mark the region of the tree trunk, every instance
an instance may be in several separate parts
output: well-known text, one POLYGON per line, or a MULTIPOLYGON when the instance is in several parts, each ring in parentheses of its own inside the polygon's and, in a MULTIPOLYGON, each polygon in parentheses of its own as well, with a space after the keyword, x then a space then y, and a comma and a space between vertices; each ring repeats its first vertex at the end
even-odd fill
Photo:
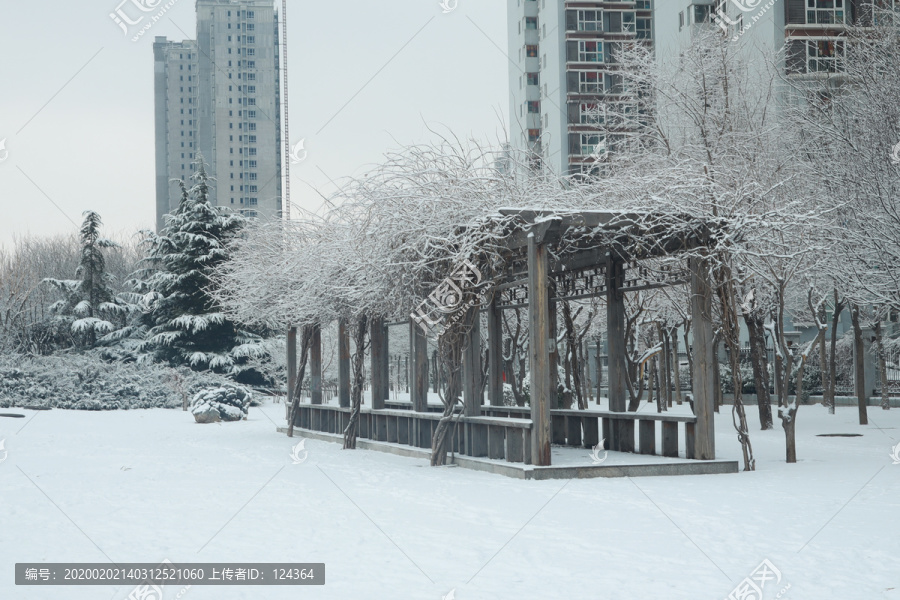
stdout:
MULTIPOLYGON (((782 424, 785 431, 786 441, 786 463, 797 463, 795 427, 796 423, 796 416, 799 404, 799 400, 802 396, 803 392, 803 381, 804 373, 808 358, 805 354, 801 354, 796 377, 796 394, 793 401, 784 410, 787 416, 782 416, 782 424)), ((808 348, 811 352, 814 345, 818 345, 820 340, 824 339, 824 329, 819 331, 816 341, 815 339, 808 348)))
POLYGON ((836 394, 836 357, 837 327, 839 323, 839 318, 845 306, 845 302, 839 299, 837 290, 835 288, 834 293, 834 310, 832 318, 830 348, 828 384, 823 401, 828 408, 829 414, 835 414, 836 394))
POLYGON ((851 312, 851 318, 854 334, 855 387, 858 404, 859 418, 859 425, 868 425, 867 408, 867 398, 868 392, 865 385, 865 360, 864 353, 865 349, 862 334, 862 329, 860 323, 859 306, 853 303, 850 308, 851 312))
POLYGON ((686 353, 688 361, 689 373, 689 377, 692 385, 693 379, 693 356, 691 346, 689 342, 690 320, 686 320, 685 323, 684 333, 683 333, 685 345, 686 353))
POLYGON ((439 358, 441 365, 446 371, 446 375, 441 395, 441 399, 444 405, 443 415, 436 428, 432 438, 431 466, 441 466, 445 464, 448 448, 452 448, 451 440, 456 424, 454 420, 455 411, 462 393, 462 376, 463 350, 466 344, 466 338, 471 332, 465 330, 461 323, 457 323, 450 329, 444 332, 439 340, 439 358))
MULTIPOLYGON (((717 279, 715 288, 720 312, 722 316, 720 334, 716 336, 716 350, 720 339, 724 339, 730 354, 730 363, 734 392, 734 399, 732 409, 732 419, 738 439, 741 444, 745 471, 755 471, 755 461, 749 435, 749 430, 742 398, 742 383, 740 371, 740 318, 734 280, 731 275, 731 269, 719 269, 716 274, 717 279)), ((716 360, 714 372, 718 373, 718 360, 716 360)), ((721 386, 720 381, 717 386, 721 395, 721 386)))
POLYGON ((786 463, 797 463, 796 445, 795 424, 794 416, 796 413, 796 404, 789 412, 789 417, 782 420, 782 425, 785 433, 786 447, 786 463))
MULTIPOLYGON (((826 339, 824 332, 819 339, 819 361, 820 379, 822 388, 823 400, 827 386, 828 375, 827 362, 826 339)), ((823 323, 827 323, 827 317, 825 304, 823 301, 819 306, 819 322, 823 323)))
POLYGON ((365 383, 365 341, 368 324, 367 316, 363 315, 357 321, 353 334, 355 345, 355 353, 352 358, 351 410, 350 418, 347 426, 344 431, 344 449, 355 449, 357 440, 363 390, 365 383))
POLYGON ((785 360, 783 351, 779 346, 775 353, 774 376, 774 387, 779 407, 783 406, 785 401, 786 391, 782 389, 784 386, 784 360, 785 360))
POLYGON ((674 327, 671 332, 672 350, 674 361, 674 372, 673 370, 675 402, 679 405, 683 403, 681 390, 680 373, 679 348, 679 344, 677 327, 674 327))
POLYGON ((889 393, 889 383, 887 373, 885 350, 883 342, 883 327, 882 322, 879 318, 874 324, 874 328, 876 351, 880 374, 881 392, 881 406, 883 410, 890 410, 889 393))
POLYGON ((299 358, 299 365, 294 390, 292 396, 293 398, 290 413, 290 419, 287 433, 288 437, 293 437, 293 433, 296 416, 298 409, 309 351, 311 345, 314 327, 307 325, 302 328, 301 333, 301 346, 299 358))
POLYGON ((657 412, 660 413, 667 410, 667 399, 663 389, 663 380, 661 368, 663 365, 663 361, 662 357, 655 357, 653 360, 653 369, 652 374, 657 390, 657 412))
POLYGON ((756 390, 760 424, 762 430, 773 429, 773 418, 771 406, 771 397, 769 391, 769 375, 765 344, 763 317, 759 310, 755 310, 743 313, 744 321, 749 334, 750 354, 756 390))
POLYGON ((582 355, 581 362, 583 377, 583 385, 584 409, 587 409, 589 402, 593 400, 593 388, 590 375, 589 358, 589 347, 587 341, 583 341, 580 347, 581 357, 582 355))
MULTIPOLYGON (((715 412, 720 413, 720 408, 724 403, 724 393, 721 378, 720 364, 718 361, 718 350, 721 343, 721 334, 717 332, 714 338, 714 347, 716 350, 716 362, 714 371, 716 392, 715 405, 715 412)), ((734 378, 731 379, 734 383, 734 378)))
POLYGON ((657 327, 660 340, 663 344, 662 351, 662 355, 660 359, 659 384, 662 397, 662 409, 665 410, 672 405, 671 370, 672 361, 671 356, 671 348, 669 332, 669 328, 658 325, 657 327))

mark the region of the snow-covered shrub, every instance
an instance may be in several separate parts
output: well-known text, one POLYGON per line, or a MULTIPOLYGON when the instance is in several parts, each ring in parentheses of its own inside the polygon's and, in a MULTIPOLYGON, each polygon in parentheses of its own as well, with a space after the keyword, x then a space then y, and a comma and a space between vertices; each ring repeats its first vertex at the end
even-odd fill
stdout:
POLYGON ((185 368, 177 370, 164 365, 114 361, 110 362, 102 357, 100 350, 84 353, 63 353, 49 356, 31 357, 13 354, 0 355, 0 408, 27 406, 88 410, 105 410, 151 408, 182 408, 183 397, 174 381, 181 380, 180 386, 188 396, 202 389, 228 384, 228 380, 223 376, 210 373, 197 373, 185 368))
MULTIPOLYGON (((754 376, 751 363, 742 362, 740 368, 742 383, 742 394, 752 394, 756 393, 756 389, 754 376)), ((734 385, 730 365, 723 363, 719 363, 720 375, 723 393, 734 393, 734 385)))
POLYGON ((503 383, 503 402, 505 406, 516 406, 516 402, 512 387, 512 385, 508 383, 503 383))
POLYGON ((246 388, 232 385, 224 385, 219 387, 204 389, 198 392, 194 397, 191 403, 191 411, 198 423, 206 423, 222 421, 236 421, 245 418, 252 400, 252 394, 246 388))

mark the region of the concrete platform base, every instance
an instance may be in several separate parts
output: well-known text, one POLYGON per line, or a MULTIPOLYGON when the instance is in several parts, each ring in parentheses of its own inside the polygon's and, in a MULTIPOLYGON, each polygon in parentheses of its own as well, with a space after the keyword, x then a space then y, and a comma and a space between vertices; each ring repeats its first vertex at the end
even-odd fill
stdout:
MULTIPOLYGON (((534 480, 608 477, 664 476, 738 473, 739 468, 738 461, 724 460, 701 461, 697 460, 670 461, 655 463, 642 462, 633 464, 600 465, 566 465, 543 467, 465 456, 448 456, 448 463, 473 470, 493 473, 519 479, 534 480)), ((430 450, 403 445, 358 438, 357 449, 374 450, 407 457, 430 460, 430 450)), ((338 434, 318 432, 295 428, 294 432, 295 436, 322 441, 343 443, 343 437, 338 434)), ((277 427, 278 433, 287 433, 287 427, 277 427)), ((647 456, 635 455, 647 460, 647 456)))

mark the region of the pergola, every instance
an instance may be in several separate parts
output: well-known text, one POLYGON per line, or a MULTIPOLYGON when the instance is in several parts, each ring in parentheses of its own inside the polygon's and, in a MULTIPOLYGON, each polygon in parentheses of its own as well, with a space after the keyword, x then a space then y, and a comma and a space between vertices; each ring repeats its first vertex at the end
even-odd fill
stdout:
MULTIPOLYGON (((635 453, 635 421, 639 421, 640 453, 656 454, 655 421, 662 421, 662 455, 678 456, 678 422, 684 423, 686 458, 715 460, 714 421, 715 352, 711 309, 712 289, 706 257, 708 241, 718 224, 678 215, 600 211, 557 212, 512 208, 499 211, 508 228, 504 253, 506 272, 492 280, 491 302, 480 310, 487 312, 489 366, 487 386, 489 405, 485 406, 480 383, 482 370, 478 311, 468 311, 466 325, 473 330, 463 354, 463 427, 450 443, 458 453, 547 466, 551 465, 551 442, 590 447, 598 443, 601 423, 606 449, 635 453), (625 325, 625 293, 690 282, 693 343, 693 417, 628 412, 625 325), (559 410, 556 406, 556 303, 561 300, 599 297, 606 299, 608 347, 608 411, 559 410), (502 341, 502 310, 528 308, 531 389, 529 409, 503 406, 502 341), (683 255, 687 266, 648 273, 641 261, 683 255)), ((397 410, 389 405, 387 326, 383 320, 372 320, 370 349, 372 402, 361 422, 360 436, 428 448, 437 415, 429 413, 427 341, 423 330, 413 320, 409 320, 412 410, 397 410)), ((339 325, 339 407, 303 408, 294 423, 300 428, 338 433, 349 417, 350 395, 349 342, 345 326, 339 325)), ((312 406, 322 404, 322 361, 319 335, 314 336, 310 357, 312 406)), ((296 364, 289 347, 289 364, 296 364)))

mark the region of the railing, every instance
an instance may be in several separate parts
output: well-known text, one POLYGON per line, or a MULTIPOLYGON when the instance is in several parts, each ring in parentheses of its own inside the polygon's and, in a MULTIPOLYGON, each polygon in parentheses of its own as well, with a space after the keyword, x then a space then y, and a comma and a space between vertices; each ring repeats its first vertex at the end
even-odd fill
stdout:
MULTIPOLYGON (((553 444, 577 447, 592 448, 603 442, 602 447, 607 450, 674 457, 679 457, 679 423, 683 423, 684 456, 689 459, 694 457, 694 433, 696 417, 692 415, 674 415, 659 413, 616 412, 596 410, 552 409, 551 414, 551 439, 553 444), (638 424, 638 443, 635 447, 634 423, 638 424), (656 422, 660 423, 659 432, 660 441, 658 445, 656 422), (617 436, 611 436, 611 431, 619 432, 617 436)), ((491 416, 528 418, 531 409, 523 407, 503 407, 483 406, 482 412, 491 416)))
MULTIPOLYGON (((688 415, 557 409, 551 411, 552 444, 574 447, 593 448, 600 445, 607 450, 673 457, 678 457, 682 447, 685 458, 694 458, 694 433, 696 416, 688 415), (683 423, 683 437, 679 435, 679 423, 683 423), (635 422, 638 435, 635 445, 635 422)), ((458 424, 450 432, 450 446, 457 454, 531 464, 531 428, 530 409, 526 407, 482 406, 482 416, 459 417, 458 424)), ((388 403, 388 408, 377 410, 361 408, 358 434, 359 438, 429 449, 443 409, 438 405, 430 405, 427 412, 412 412, 407 403, 388 403)), ((327 405, 300 404, 295 426, 303 429, 340 435, 349 423, 350 409, 327 405)))
MULTIPOLYGON (((458 426, 451 428, 449 449, 460 455, 506 460, 510 462, 531 463, 531 420, 527 419, 459 416, 458 426)), ((415 412, 408 410, 385 409, 375 410, 362 408, 359 417, 358 437, 382 442, 395 443, 425 449, 432 448, 432 439, 442 415, 434 412, 415 412)), ((299 404, 299 412, 295 426, 313 431, 341 434, 349 423, 351 409, 324 405, 299 404)))

